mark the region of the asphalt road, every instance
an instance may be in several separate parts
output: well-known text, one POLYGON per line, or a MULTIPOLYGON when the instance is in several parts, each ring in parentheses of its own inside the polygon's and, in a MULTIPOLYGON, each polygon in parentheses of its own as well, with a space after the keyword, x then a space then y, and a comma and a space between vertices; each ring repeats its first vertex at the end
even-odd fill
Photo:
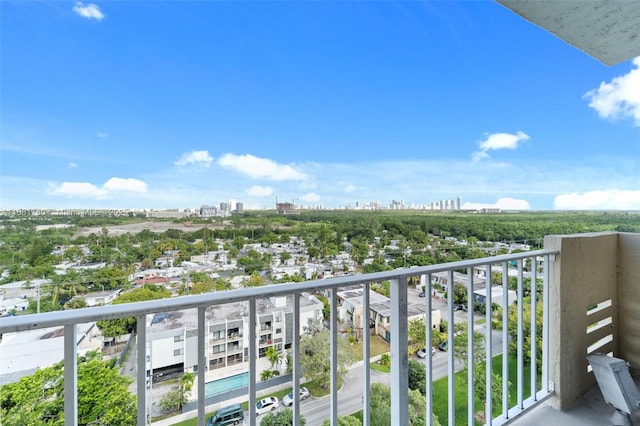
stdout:
MULTIPOLYGON (((343 386, 338 392, 338 412, 341 417, 362 410, 362 366, 350 370, 346 375, 343 381, 343 386)), ((319 398, 312 397, 300 402, 301 413, 307 421, 307 426, 321 425, 330 416, 330 396, 319 398)), ((437 350, 433 358, 433 379, 437 380, 448 375, 449 353, 437 350)), ((494 356, 502 352, 502 335, 500 331, 493 330, 492 335, 492 352, 494 356)), ((391 376, 371 369, 371 383, 380 383, 389 384, 391 376)), ((440 299, 432 299, 432 307, 441 310, 442 318, 447 318, 447 301, 440 299)), ((418 291, 409 288, 408 295, 409 303, 425 303, 425 299, 418 296, 418 291)), ((454 322, 463 322, 467 320, 467 312, 457 311, 454 315, 454 322)), ((454 368, 457 372, 465 366, 454 359, 454 368)), ((485 333, 487 328, 482 324, 475 327, 478 332, 485 333)), ((475 321, 484 317, 476 314, 475 321)), ((427 360, 421 360, 426 366, 427 360)), ((258 425, 260 421, 260 416, 257 420, 258 425)), ((414 355, 411 359, 418 359, 414 355)), ((284 410, 282 406, 277 410, 284 410)))

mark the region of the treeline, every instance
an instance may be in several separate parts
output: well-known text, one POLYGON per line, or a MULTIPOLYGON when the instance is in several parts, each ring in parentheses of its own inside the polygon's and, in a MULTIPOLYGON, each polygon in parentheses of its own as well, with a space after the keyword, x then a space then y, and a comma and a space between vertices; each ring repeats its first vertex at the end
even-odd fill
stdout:
POLYGON ((290 216, 288 220, 310 223, 326 223, 341 227, 349 238, 356 236, 370 237, 379 235, 380 230, 384 230, 393 235, 403 235, 407 238, 414 230, 440 237, 455 237, 461 239, 475 238, 480 241, 539 242, 547 235, 605 231, 640 232, 640 214, 627 212, 544 212, 481 214, 468 212, 440 213, 403 211, 383 212, 360 211, 314 211, 304 212, 297 216, 290 216))

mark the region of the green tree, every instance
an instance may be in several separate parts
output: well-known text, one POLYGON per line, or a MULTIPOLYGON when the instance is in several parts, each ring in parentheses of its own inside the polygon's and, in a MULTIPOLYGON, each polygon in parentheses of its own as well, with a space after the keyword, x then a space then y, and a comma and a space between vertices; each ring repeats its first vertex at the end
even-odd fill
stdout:
MULTIPOLYGON (((171 297, 170 291, 163 287, 152 285, 147 285, 133 290, 120 296, 113 301, 113 304, 118 304, 143 301, 150 300, 154 300, 171 297)), ((97 326, 102 332, 105 337, 114 337, 130 333, 133 331, 136 325, 136 317, 125 317, 111 320, 102 320, 97 322, 97 326)))
MULTIPOLYGON (((331 371, 330 362, 330 335, 329 330, 324 329, 312 335, 307 335, 302 338, 300 342, 300 364, 303 370, 304 377, 310 381, 316 380, 324 390, 328 386, 331 371)), ((337 351, 338 359, 338 374, 343 375, 346 373, 347 369, 355 360, 347 339, 339 338, 337 351)))
POLYGON ((180 382, 180 386, 182 390, 186 393, 191 391, 193 387, 196 376, 193 372, 185 372, 181 378, 180 382))
MULTIPOLYGON (((373 383, 370 390, 371 408, 371 413, 370 424, 373 426, 391 426, 391 391, 389 387, 380 383, 373 383)), ((409 425, 421 426, 425 424, 425 413, 426 401, 424 396, 417 390, 409 390, 409 425)), ((433 415, 433 425, 439 425, 437 418, 433 415)))
POLYGON ((261 381, 266 381, 275 375, 273 370, 263 370, 261 373, 260 377, 261 381))
MULTIPOLYGON (((101 359, 99 352, 92 352, 78 359, 78 425, 96 424, 111 425, 135 425, 137 409, 134 396, 130 394, 128 389, 131 379, 120 375, 118 370, 101 359)), ((34 374, 22 378, 17 382, 5 385, 0 388, 0 417, 6 425, 62 425, 64 420, 64 397, 63 393, 64 379, 63 362, 37 370, 34 374)))
POLYGON ((426 335, 425 320, 422 318, 417 318, 409 321, 407 332, 410 344, 417 348, 416 351, 426 346, 426 335))
POLYGON ((270 363, 270 369, 274 369, 277 364, 281 359, 283 354, 279 351, 273 346, 268 346, 265 352, 266 357, 270 363))
POLYGON ((380 365, 388 367, 391 367, 391 356, 389 353, 385 353, 381 355, 379 362, 380 365))
POLYGON ((73 298, 66 303, 65 302, 64 309, 75 309, 84 308, 88 306, 86 301, 82 298, 73 298))
POLYGON ((408 365, 408 383, 409 389, 415 390, 419 390, 422 395, 426 395, 426 366, 421 362, 417 360, 411 359, 408 365))
MULTIPOLYGON (((288 426, 293 425, 293 410, 289 408, 283 410, 276 413, 271 412, 266 414, 262 419, 259 426, 288 426)), ((299 425, 304 426, 306 423, 306 419, 301 415, 299 419, 299 425)))
POLYGON ((257 271, 254 271, 251 275, 248 281, 245 282, 245 285, 249 287, 258 287, 264 285, 264 279, 262 276, 261 277, 257 271))
POLYGON ((183 405, 187 402, 187 399, 185 393, 182 389, 178 388, 168 392, 161 398, 160 402, 160 406, 163 412, 169 413, 179 411, 183 405))
POLYGON ((279 255, 281 261, 284 262, 292 258, 292 256, 289 252, 285 251, 281 253, 280 256, 279 255))
MULTIPOLYGON (((338 417, 338 426, 360 426, 363 424, 362 423, 359 418, 356 417, 352 415, 348 416, 346 416, 338 417)), ((330 419, 326 419, 323 423, 323 426, 331 426, 331 424, 330 419)))
MULTIPOLYGON (((508 333, 510 337, 509 349, 511 354, 517 354, 518 328, 518 305, 514 304, 509 307, 508 316, 508 333)), ((541 370, 542 356, 542 339, 543 317, 543 306, 541 302, 537 302, 536 307, 536 360, 539 372, 541 370)), ((531 302, 530 298, 525 298, 522 303, 523 313, 523 343, 525 349, 531 347, 531 302)), ((529 351, 524 351, 524 359, 525 363, 530 364, 531 360, 531 355, 529 351)))

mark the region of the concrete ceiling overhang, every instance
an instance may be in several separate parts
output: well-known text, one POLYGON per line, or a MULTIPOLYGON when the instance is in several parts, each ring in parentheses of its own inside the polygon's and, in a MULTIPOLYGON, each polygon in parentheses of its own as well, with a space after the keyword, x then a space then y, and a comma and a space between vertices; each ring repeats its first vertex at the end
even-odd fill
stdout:
POLYGON ((633 0, 497 0, 496 1, 527 20, 543 28, 568 43, 607 65, 615 65, 640 55, 640 1, 633 0))

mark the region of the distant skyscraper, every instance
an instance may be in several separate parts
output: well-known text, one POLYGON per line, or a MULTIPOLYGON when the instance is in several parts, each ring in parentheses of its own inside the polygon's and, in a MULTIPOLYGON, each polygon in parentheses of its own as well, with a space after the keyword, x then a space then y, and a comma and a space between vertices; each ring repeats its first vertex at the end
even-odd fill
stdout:
POLYGON ((461 199, 462 198, 458 197, 456 199, 456 210, 460 210, 461 208, 461 199))

